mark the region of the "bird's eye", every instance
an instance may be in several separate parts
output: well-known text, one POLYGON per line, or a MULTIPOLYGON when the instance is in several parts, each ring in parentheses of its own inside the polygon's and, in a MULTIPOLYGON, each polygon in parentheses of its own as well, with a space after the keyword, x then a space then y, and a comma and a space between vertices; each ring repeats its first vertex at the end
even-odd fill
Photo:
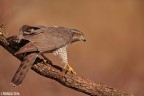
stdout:
POLYGON ((80 36, 82 34, 76 33, 75 34, 76 36, 80 36))

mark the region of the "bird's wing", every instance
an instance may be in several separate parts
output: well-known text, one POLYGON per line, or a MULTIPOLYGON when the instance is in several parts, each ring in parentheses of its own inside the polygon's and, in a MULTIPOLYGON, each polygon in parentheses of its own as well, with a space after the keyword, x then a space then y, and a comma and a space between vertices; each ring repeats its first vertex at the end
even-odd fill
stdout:
MULTIPOLYGON (((43 28, 47 28, 44 26, 34 26, 24 25, 20 28, 19 32, 20 30, 20 35, 24 35, 37 34, 36 30, 43 28)), ((40 32, 39 30, 38 32, 40 32)))
MULTIPOLYGON (((39 35, 38 38, 37 39, 33 39, 31 42, 36 46, 39 52, 50 52, 62 47, 66 46, 69 42, 66 40, 64 39, 66 38, 52 36, 50 35, 42 36, 42 37, 39 35), (40 39, 39 36, 41 37, 41 38, 40 39)), ((43 33, 42 35, 44 35, 43 33)))
POLYGON ((35 61, 38 55, 36 54, 38 53, 32 53, 27 55, 26 55, 21 63, 21 64, 15 74, 11 82, 12 82, 14 86, 17 86, 21 84, 26 75, 28 71, 31 67, 35 61))
POLYGON ((19 35, 17 36, 19 40, 18 39, 19 43, 23 38, 24 40, 24 37, 26 37, 30 35, 40 34, 39 33, 43 31, 36 31, 43 28, 47 28, 44 26, 34 26, 24 25, 20 28, 19 33, 19 35))
POLYGON ((28 43, 19 49, 15 54, 16 55, 27 52, 34 52, 38 51, 37 47, 31 42, 28 42, 28 43))
MULTIPOLYGON (((70 43, 71 35, 68 31, 67 33, 68 30, 67 30, 63 27, 59 29, 54 27, 46 27, 44 28, 43 28, 36 30, 38 34, 33 34, 24 36, 24 39, 29 41, 30 42, 35 45, 38 50, 38 51, 43 52, 45 52, 52 51, 65 46, 70 43)), ((26 46, 22 46, 24 47, 19 50, 24 50, 23 52, 25 51, 26 52, 30 51, 28 50, 30 49, 26 46), (27 49, 25 50, 23 49, 27 49)))

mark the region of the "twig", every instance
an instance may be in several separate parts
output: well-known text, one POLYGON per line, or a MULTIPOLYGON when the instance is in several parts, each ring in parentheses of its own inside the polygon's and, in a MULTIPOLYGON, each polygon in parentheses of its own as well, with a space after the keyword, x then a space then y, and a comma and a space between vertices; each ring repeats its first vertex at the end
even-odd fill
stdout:
MULTIPOLYGON (((85 78, 79 77, 78 75, 74 75, 71 73, 65 71, 67 70, 61 71, 63 70, 62 68, 57 66, 50 63, 45 64, 43 60, 38 57, 35 62, 35 63, 31 69, 41 75, 51 79, 55 80, 63 85, 73 89, 80 92, 87 94, 91 96, 133 96, 118 90, 114 88, 109 87, 99 83, 96 83, 92 81, 85 78)), ((22 60, 23 56, 21 55, 20 55, 16 57, 14 54, 15 52, 19 50, 19 48, 25 43, 19 44, 18 45, 15 41, 17 40, 16 36, 13 36, 6 38, 4 34, 6 32, 1 31, 2 27, 0 29, 0 42, 1 46, 2 46, 14 56, 20 60, 22 60)))

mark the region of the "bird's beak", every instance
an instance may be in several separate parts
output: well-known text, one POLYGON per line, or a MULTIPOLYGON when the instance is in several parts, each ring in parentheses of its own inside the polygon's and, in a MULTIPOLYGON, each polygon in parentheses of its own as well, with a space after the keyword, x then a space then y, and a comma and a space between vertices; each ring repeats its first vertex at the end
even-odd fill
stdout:
POLYGON ((85 36, 83 35, 81 35, 80 40, 86 42, 85 36))

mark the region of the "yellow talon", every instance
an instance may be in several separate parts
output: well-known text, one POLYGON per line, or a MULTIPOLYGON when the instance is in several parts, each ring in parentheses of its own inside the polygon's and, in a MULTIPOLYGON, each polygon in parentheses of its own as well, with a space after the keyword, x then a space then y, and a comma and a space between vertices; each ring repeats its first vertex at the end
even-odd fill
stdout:
POLYGON ((69 71, 76 75, 76 73, 73 69, 73 68, 69 66, 71 65, 67 65, 68 69, 68 71, 69 71))

